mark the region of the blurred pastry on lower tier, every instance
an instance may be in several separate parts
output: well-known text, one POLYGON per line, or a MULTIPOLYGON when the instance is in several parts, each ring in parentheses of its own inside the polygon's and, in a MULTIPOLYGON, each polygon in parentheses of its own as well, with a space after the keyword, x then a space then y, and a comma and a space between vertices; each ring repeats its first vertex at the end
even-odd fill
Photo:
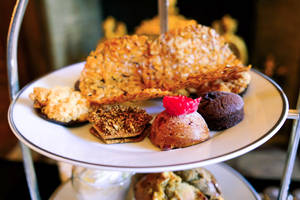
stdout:
POLYGON ((227 92, 214 91, 212 92, 207 92, 200 95, 202 99, 199 105, 198 111, 203 117, 208 125, 209 129, 217 131, 223 130, 234 126, 243 120, 244 116, 244 102, 241 96, 236 94, 227 92))
POLYGON ((93 127, 91 128, 90 132, 97 137, 107 144, 119 143, 132 142, 137 142, 143 140, 147 135, 147 128, 149 127, 149 123, 152 118, 146 111, 136 106, 129 106, 117 104, 109 105, 104 105, 92 104, 90 108, 88 120, 92 123, 93 127))
POLYGON ((188 183, 188 184, 192 185, 197 188, 202 192, 203 192, 208 199, 219 200, 223 199, 221 196, 221 191, 218 184, 216 179, 211 172, 203 168, 195 168, 195 169, 179 171, 173 172, 177 175, 181 177, 183 181, 188 183))
POLYGON ((34 107, 37 111, 39 115, 45 119, 56 123, 61 125, 68 126, 77 126, 87 122, 89 106, 89 102, 82 96, 80 92, 76 91, 72 88, 68 87, 56 87, 49 89, 40 87, 36 87, 30 95, 29 94, 30 99, 34 101, 34 107))
POLYGON ((219 187, 216 180, 212 174, 208 170, 201 168, 196 168, 196 169, 174 172, 168 172, 156 173, 140 175, 136 175, 132 178, 132 182, 126 200, 165 200, 169 199, 184 200, 223 200, 219 187))
POLYGON ((206 123, 202 117, 197 111, 198 106, 200 99, 193 99, 183 96, 176 96, 174 97, 164 97, 163 102, 164 106, 166 110, 158 114, 155 119, 152 125, 149 137, 152 143, 158 147, 162 150, 166 150, 185 147, 200 143, 208 139, 209 137, 209 130, 206 123))

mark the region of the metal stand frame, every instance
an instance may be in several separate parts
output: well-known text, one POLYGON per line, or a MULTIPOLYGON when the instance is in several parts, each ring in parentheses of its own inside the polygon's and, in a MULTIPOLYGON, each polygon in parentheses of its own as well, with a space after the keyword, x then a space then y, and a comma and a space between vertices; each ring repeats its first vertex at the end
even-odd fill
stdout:
POLYGON ((281 181, 280 191, 278 196, 278 200, 286 200, 288 197, 288 192, 292 174, 296 157, 300 136, 300 119, 299 115, 300 111, 300 90, 298 94, 297 106, 297 110, 289 110, 289 114, 287 118, 289 119, 293 119, 293 125, 290 137, 287 153, 287 157, 285 162, 285 166, 283 174, 281 181))
MULTIPOLYGON (((18 71, 17 54, 18 40, 20 28, 28 2, 28 0, 17 0, 16 4, 14 8, 8 33, 7 44, 7 66, 8 80, 10 100, 13 101, 16 95, 19 90, 18 71)), ((40 198, 37 181, 33 163, 31 153, 28 147, 24 145, 24 144, 20 142, 22 153, 25 172, 26 178, 30 193, 31 199, 35 200, 39 200, 40 198)))
MULTIPOLYGON (((29 0, 17 0, 12 16, 8 34, 7 43, 7 65, 9 88, 10 100, 13 101, 16 95, 19 90, 18 73, 17 53, 18 39, 20 29, 21 25, 27 5, 29 0)), ((300 121, 299 117, 300 109, 300 90, 299 94, 297 106, 297 110, 289 110, 289 114, 287 118, 294 120, 288 148, 286 161, 284 171, 282 178, 280 190, 278 200, 287 200, 289 187, 290 183, 295 160, 298 147, 300 135, 300 121)), ((31 152, 27 146, 20 142, 23 158, 24 167, 28 186, 31 198, 31 199, 35 200, 39 200, 40 198, 36 176, 32 159, 31 152)), ((168 27, 168 13, 168 0, 158 0, 159 6, 159 15, 161 19, 161 32, 163 33, 167 31, 168 27)))

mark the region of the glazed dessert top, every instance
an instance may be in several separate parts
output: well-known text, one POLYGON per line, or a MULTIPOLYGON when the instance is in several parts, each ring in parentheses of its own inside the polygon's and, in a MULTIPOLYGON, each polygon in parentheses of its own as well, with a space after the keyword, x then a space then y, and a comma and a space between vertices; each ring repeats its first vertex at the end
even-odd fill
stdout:
POLYGON ((158 114, 152 124, 151 131, 149 137, 151 142, 158 147, 163 150, 167 150, 176 148, 180 148, 190 146, 201 142, 209 138, 209 130, 206 123, 202 117, 197 111, 198 106, 200 98, 196 99, 192 99, 184 96, 178 96, 170 97, 166 96, 163 100, 163 104, 166 110, 158 114))
POLYGON ((179 95, 180 96, 165 96, 163 99, 163 106, 165 107, 166 111, 169 115, 176 116, 188 114, 195 112, 197 109, 201 98, 194 99, 179 95))
POLYGON ((244 104, 243 100, 239 95, 232 93, 216 91, 212 92, 208 92, 201 95, 202 99, 199 106, 199 110, 203 113, 204 113, 209 116, 217 116, 221 117, 225 115, 230 115, 230 114, 235 112, 238 110, 243 109, 244 104))

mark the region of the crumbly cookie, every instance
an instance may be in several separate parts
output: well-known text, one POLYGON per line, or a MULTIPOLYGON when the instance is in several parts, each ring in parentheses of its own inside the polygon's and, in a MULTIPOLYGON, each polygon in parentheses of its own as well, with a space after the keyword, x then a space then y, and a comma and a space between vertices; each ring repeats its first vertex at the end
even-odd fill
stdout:
POLYGON ((89 103, 81 94, 81 93, 69 87, 55 87, 50 89, 38 87, 37 86, 29 96, 34 102, 34 108, 39 110, 39 112, 45 116, 50 120, 65 125, 83 122, 86 122, 88 117, 89 103))

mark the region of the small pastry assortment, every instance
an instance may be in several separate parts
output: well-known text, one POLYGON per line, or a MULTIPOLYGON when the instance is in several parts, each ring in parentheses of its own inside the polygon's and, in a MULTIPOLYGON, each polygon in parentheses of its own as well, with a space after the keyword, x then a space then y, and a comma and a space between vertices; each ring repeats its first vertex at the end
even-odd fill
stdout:
POLYGON ((148 135, 151 142, 162 150, 187 147, 204 141, 209 138, 209 130, 222 130, 233 126, 243 119, 243 99, 235 94, 227 92, 216 92, 221 90, 237 93, 244 93, 250 81, 249 67, 245 67, 233 54, 223 38, 218 35, 214 30, 208 27, 192 23, 192 24, 172 30, 160 36, 154 40, 150 40, 147 36, 135 35, 108 39, 98 44, 97 48, 89 56, 74 89, 67 87, 56 87, 52 89, 40 88, 35 88, 30 97, 34 102, 34 106, 45 119, 67 126, 73 126, 88 121, 93 125, 89 132, 107 144, 137 142, 142 140, 148 135), (152 118, 145 110, 132 106, 125 106, 122 102, 151 99, 164 96, 163 103, 166 110, 156 116, 154 122, 150 125, 152 118), (184 96, 175 96, 179 93, 188 95, 192 91, 203 98, 193 99, 184 96))
POLYGON ((152 124, 150 133, 149 138, 154 145, 158 147, 162 150, 166 150, 185 147, 200 143, 208 139, 209 137, 209 130, 206 123, 202 117, 197 111, 198 105, 200 101, 200 98, 194 100, 190 98, 183 96, 177 96, 173 97, 164 97, 163 104, 166 110, 158 114, 152 124))
POLYGON ((71 88, 67 87, 55 87, 51 89, 36 87, 33 92, 29 95, 30 99, 34 101, 34 107, 37 111, 43 118, 48 120, 68 127, 77 126, 87 122, 88 115, 89 103, 81 94, 81 93, 71 88))
POLYGON ((223 198, 216 180, 214 176, 207 170, 202 168, 197 168, 195 169, 182 171, 172 172, 167 172, 148 174, 135 175, 132 179, 131 186, 128 193, 126 200, 165 200, 169 199, 186 200, 223 200, 223 198))
POLYGON ((146 130, 152 117, 153 116, 148 115, 145 110, 136 107, 121 105, 92 105, 89 114, 89 120, 93 126, 90 130, 91 133, 97 137, 103 142, 107 144, 119 143, 136 142, 143 140, 147 136, 147 132, 146 130))
POLYGON ((233 93, 215 91, 212 92, 208 92, 201 95, 202 99, 199 105, 198 111, 204 118, 207 123, 210 130, 214 130, 218 131, 226 129, 231 127, 237 124, 244 119, 244 102, 241 96, 233 93))

